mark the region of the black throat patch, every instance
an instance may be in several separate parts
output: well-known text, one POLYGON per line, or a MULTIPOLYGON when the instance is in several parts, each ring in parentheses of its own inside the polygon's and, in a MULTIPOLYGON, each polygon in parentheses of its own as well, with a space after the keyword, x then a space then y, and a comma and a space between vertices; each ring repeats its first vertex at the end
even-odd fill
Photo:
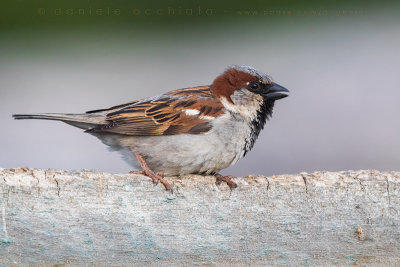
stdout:
POLYGON ((275 100, 265 100, 263 104, 261 105, 260 109, 257 113, 257 116, 250 122, 251 132, 250 136, 246 139, 244 150, 245 151, 243 157, 253 148, 254 144, 260 133, 263 129, 267 119, 269 119, 272 115, 272 113, 274 105, 275 100))

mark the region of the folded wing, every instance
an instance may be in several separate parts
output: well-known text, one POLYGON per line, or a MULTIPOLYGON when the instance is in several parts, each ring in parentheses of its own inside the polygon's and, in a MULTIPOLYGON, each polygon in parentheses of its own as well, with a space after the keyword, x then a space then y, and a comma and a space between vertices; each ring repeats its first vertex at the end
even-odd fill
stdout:
POLYGON ((212 127, 211 121, 224 112, 223 106, 220 102, 210 91, 209 86, 200 86, 196 87, 176 90, 160 96, 113 107, 109 109, 96 110, 87 112, 90 114, 98 113, 106 113, 105 124, 88 130, 88 132, 107 132, 127 135, 142 136, 156 135, 193 134, 201 134, 210 131, 212 127))

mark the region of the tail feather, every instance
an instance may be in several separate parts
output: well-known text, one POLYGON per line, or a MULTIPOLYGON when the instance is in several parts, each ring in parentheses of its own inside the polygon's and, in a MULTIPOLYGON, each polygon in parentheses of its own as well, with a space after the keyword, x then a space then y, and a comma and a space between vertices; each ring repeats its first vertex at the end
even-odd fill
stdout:
POLYGON ((12 115, 14 119, 20 120, 21 119, 35 119, 52 120, 61 121, 76 127, 87 130, 105 124, 105 116, 101 114, 75 114, 53 113, 41 113, 37 114, 16 114, 12 115))

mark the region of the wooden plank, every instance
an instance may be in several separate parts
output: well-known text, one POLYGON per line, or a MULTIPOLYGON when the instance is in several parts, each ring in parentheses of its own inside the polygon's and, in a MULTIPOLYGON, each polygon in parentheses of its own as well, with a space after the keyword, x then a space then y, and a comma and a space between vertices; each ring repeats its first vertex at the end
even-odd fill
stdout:
POLYGON ((154 186, 148 178, 140 175, 111 174, 86 171, 74 172, 17 168, 19 169, 0 169, 0 207, 2 215, 0 222, 0 265, 51 265, 55 264, 138 265, 304 265, 400 265, 400 172, 359 171, 302 173, 295 175, 284 175, 268 177, 256 176, 235 179, 239 187, 231 192, 226 185, 216 186, 214 178, 192 175, 181 178, 171 177, 166 179, 174 186, 174 194, 167 193, 161 185, 154 186))

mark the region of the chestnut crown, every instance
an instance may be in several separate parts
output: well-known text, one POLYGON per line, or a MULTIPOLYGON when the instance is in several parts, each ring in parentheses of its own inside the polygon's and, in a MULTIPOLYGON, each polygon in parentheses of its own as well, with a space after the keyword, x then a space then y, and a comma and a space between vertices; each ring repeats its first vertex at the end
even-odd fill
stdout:
POLYGON ((220 75, 214 80, 211 86, 211 90, 218 98, 225 97, 228 101, 232 102, 230 97, 236 90, 245 89, 249 90, 251 92, 262 95, 265 98, 272 100, 276 100, 287 96, 289 91, 285 88, 273 82, 271 77, 264 73, 249 66, 244 66, 234 65, 229 67, 220 75), (275 94, 271 94, 272 91, 275 94))

